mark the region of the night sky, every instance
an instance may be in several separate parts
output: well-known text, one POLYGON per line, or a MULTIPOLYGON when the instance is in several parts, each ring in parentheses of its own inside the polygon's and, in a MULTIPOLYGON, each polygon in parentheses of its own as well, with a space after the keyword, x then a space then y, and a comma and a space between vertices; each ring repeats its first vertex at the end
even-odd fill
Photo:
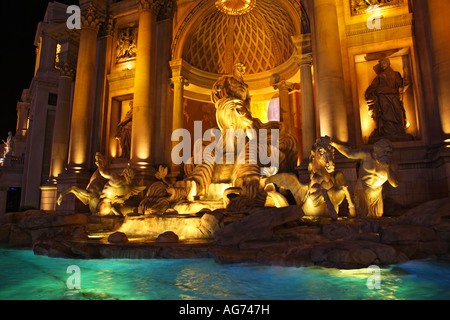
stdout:
MULTIPOLYGON (((2 33, 1 63, 2 69, 1 93, 2 99, 0 119, 0 139, 6 140, 8 131, 15 133, 17 117, 16 116, 16 106, 23 90, 29 88, 33 76, 36 56, 34 42, 35 35, 38 23, 43 20, 48 3, 55 1, 35 0, 11 0, 9 1, 2 1, 0 10, 2 33)), ((60 0, 56 2, 68 4, 78 4, 78 0, 60 0)))

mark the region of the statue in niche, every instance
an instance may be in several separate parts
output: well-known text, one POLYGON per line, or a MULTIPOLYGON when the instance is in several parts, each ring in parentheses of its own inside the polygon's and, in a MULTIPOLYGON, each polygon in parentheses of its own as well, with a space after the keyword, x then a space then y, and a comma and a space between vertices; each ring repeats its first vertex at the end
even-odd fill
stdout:
POLYGON ((365 149, 353 150, 335 142, 331 142, 332 146, 349 159, 361 160, 358 179, 355 189, 355 198, 356 208, 358 216, 367 217, 381 217, 384 211, 383 202, 383 197, 382 193, 385 182, 389 182, 393 188, 399 185, 398 179, 392 167, 392 162, 391 158, 393 149, 390 141, 385 138, 374 143, 373 150, 365 149))
POLYGON ((186 199, 192 201, 207 196, 209 186, 216 181, 226 182, 233 185, 223 193, 224 203, 230 211, 239 211, 249 209, 253 207, 264 207, 269 194, 264 190, 261 172, 268 168, 264 167, 260 162, 250 164, 250 139, 255 138, 260 142, 260 129, 267 129, 267 146, 258 145, 257 152, 261 148, 272 148, 272 128, 279 131, 278 149, 279 151, 278 172, 292 172, 296 167, 298 155, 298 146, 296 138, 280 129, 283 123, 277 122, 271 122, 263 124, 259 119, 252 117, 250 109, 250 96, 248 87, 243 78, 246 68, 242 63, 236 63, 232 75, 222 77, 214 84, 211 95, 215 108, 216 121, 222 136, 208 146, 197 141, 194 148, 204 149, 216 143, 226 154, 226 133, 227 129, 241 130, 246 133, 245 146, 239 155, 234 154, 234 164, 218 164, 215 153, 211 158, 205 159, 199 164, 184 164, 186 178, 166 188, 162 183, 156 183, 150 186, 146 197, 140 205, 139 212, 144 213, 162 213, 172 204, 186 199), (236 161, 239 156, 245 159, 241 164, 236 161))
POLYGON ((407 121, 403 101, 403 93, 404 89, 409 83, 408 78, 403 79, 400 73, 395 71, 391 68, 389 59, 383 57, 373 69, 378 74, 366 91, 365 96, 370 114, 375 123, 376 127, 369 137, 369 142, 373 142, 379 139, 386 138, 394 141, 399 140, 411 140, 412 136, 406 133, 407 121))
POLYGON ((334 152, 332 146, 330 137, 326 136, 317 139, 312 148, 309 160, 308 170, 310 173, 310 182, 307 184, 302 184, 298 179, 296 175, 292 173, 287 173, 277 174, 266 179, 266 189, 279 190, 280 196, 284 196, 284 190, 289 190, 294 197, 296 202, 302 209, 306 216, 327 216, 337 220, 340 205, 346 198, 348 205, 349 213, 352 218, 356 216, 354 204, 349 191, 345 176, 339 171, 335 171, 334 152))
POLYGON ((135 186, 132 184, 135 174, 133 169, 127 167, 119 173, 108 170, 104 165, 102 157, 96 157, 96 164, 98 167, 98 171, 103 178, 107 181, 102 190, 97 208, 97 214, 102 216, 107 215, 124 215, 128 213, 133 212, 134 208, 133 206, 125 206, 126 201, 142 192, 147 187, 139 186, 135 186))
MULTIPOLYGON (((90 181, 86 189, 82 189, 78 187, 73 186, 60 193, 57 200, 57 204, 61 205, 63 198, 67 195, 71 193, 75 195, 84 205, 88 205, 91 213, 94 214, 97 212, 97 208, 100 198, 103 189, 107 181, 103 178, 98 169, 92 174, 90 181)), ((105 163, 104 156, 99 153, 96 153, 95 158, 95 163, 105 163)))
POLYGON ((137 46, 137 28, 130 27, 120 30, 117 41, 116 56, 116 63, 120 63, 136 58, 137 46))
POLYGON ((120 146, 121 151, 120 158, 130 158, 131 142, 132 121, 133 111, 133 102, 130 102, 130 109, 122 120, 117 126, 117 129, 115 137, 118 141, 120 146))
POLYGON ((10 156, 12 153, 14 141, 14 138, 11 131, 10 132, 9 130, 7 139, 6 141, 2 140, 4 144, 4 147, 3 158, 7 158, 5 157, 9 154, 10 156))

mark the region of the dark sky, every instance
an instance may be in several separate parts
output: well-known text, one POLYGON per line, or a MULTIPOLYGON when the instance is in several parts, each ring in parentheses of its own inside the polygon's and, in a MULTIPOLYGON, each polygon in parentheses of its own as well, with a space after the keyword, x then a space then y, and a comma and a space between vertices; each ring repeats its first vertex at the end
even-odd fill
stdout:
MULTIPOLYGON (((17 117, 16 116, 16 108, 17 102, 20 98, 23 89, 29 88, 33 76, 35 63, 35 52, 34 39, 38 23, 43 20, 48 3, 54 1, 38 0, 11 0, 9 1, 2 1, 0 11, 2 36, 1 43, 2 43, 1 54, 2 79, 0 87, 2 99, 0 118, 0 139, 6 140, 8 131, 15 133, 17 117)), ((60 0, 56 2, 68 4, 74 4, 78 5, 78 0, 60 0)))

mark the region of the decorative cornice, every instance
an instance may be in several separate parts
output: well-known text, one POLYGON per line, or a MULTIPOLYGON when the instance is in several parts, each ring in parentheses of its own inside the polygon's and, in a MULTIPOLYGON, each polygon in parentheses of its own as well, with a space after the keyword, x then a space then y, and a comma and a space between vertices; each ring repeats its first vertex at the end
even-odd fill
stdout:
POLYGON ((364 22, 356 24, 348 25, 346 29, 346 33, 348 37, 374 32, 402 27, 408 26, 412 26, 413 20, 412 14, 405 14, 405 15, 390 17, 385 17, 381 16, 380 25, 380 29, 374 28, 367 28, 367 22, 364 22))
POLYGON ((56 24, 58 25, 54 25, 47 27, 44 31, 45 35, 47 35, 58 42, 59 43, 64 43, 68 42, 74 44, 79 44, 80 32, 78 29, 68 29, 66 25, 64 24, 56 24))

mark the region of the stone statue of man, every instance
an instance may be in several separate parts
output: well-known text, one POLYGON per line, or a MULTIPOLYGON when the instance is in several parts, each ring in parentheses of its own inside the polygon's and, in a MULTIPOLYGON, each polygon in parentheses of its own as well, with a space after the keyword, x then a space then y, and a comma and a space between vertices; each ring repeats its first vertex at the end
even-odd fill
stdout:
POLYGON ((3 139, 4 147, 4 151, 3 158, 7 157, 5 156, 12 153, 13 145, 13 138, 14 138, 11 131, 10 132, 9 130, 7 139, 5 142, 3 139))
POLYGON ((390 140, 402 140, 411 137, 405 133, 406 123, 406 115, 402 99, 403 90, 408 81, 403 79, 400 73, 395 71, 391 68, 389 59, 384 58, 379 60, 379 64, 374 67, 374 71, 378 74, 365 93, 365 98, 368 103, 369 111, 376 125, 375 129, 370 136, 370 141, 374 141, 388 136, 390 140))
POLYGON ((385 139, 380 139, 373 145, 373 150, 367 149, 356 149, 354 150, 339 144, 333 141, 329 143, 348 159, 361 160, 358 179, 355 189, 355 202, 357 215, 364 217, 381 217, 384 212, 382 191, 385 182, 389 182, 393 187, 397 187, 399 183, 394 170, 391 167, 392 146, 389 140, 385 139))
POLYGON ((123 120, 117 125, 116 138, 119 142, 122 151, 120 157, 123 158, 129 158, 130 154, 131 146, 131 138, 132 124, 133 106, 133 102, 130 102, 130 110, 126 114, 123 120))

